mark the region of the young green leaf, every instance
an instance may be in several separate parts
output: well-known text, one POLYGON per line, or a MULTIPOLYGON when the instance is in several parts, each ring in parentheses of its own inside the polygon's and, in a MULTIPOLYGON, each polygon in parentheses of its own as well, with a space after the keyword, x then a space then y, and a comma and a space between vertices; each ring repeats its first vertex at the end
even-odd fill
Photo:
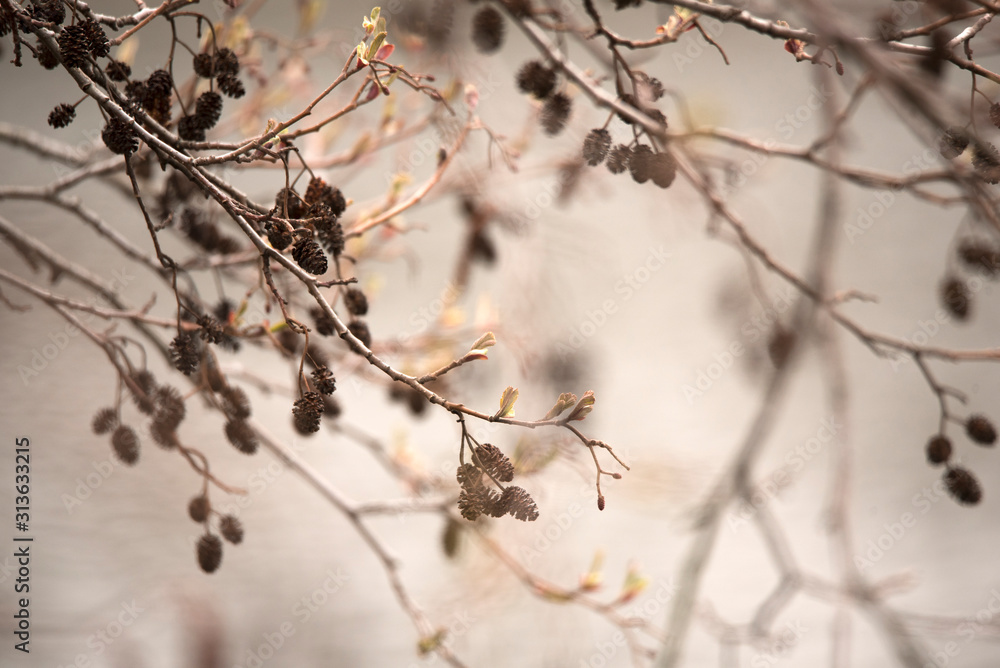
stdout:
POLYGON ((604 554, 602 550, 598 549, 595 553, 590 569, 585 573, 580 576, 580 589, 584 591, 594 591, 600 588, 603 583, 603 576, 602 569, 604 558, 604 554))
POLYGON ((375 56, 384 41, 386 37, 386 32, 383 31, 376 34, 369 46, 367 51, 366 60, 371 61, 375 56))
POLYGON ((640 594, 650 583, 649 577, 641 573, 636 565, 632 563, 627 571, 622 590, 617 602, 624 603, 630 601, 640 594))
POLYGON ((501 405, 499 410, 494 416, 500 418, 505 417, 512 417, 515 415, 514 410, 514 405, 517 400, 519 393, 517 389, 509 385, 503 392, 501 398, 501 405))
POLYGON ((487 332, 478 339, 464 357, 466 360, 481 359, 488 359, 486 350, 496 344, 496 338, 492 332, 487 332))
POLYGON ((588 390, 579 401, 566 419, 566 422, 578 420, 583 420, 591 411, 596 400, 593 392, 588 390))
POLYGON ((562 393, 553 407, 548 411, 543 419, 548 420, 556 417, 572 406, 577 403, 578 399, 576 395, 572 393, 562 393))

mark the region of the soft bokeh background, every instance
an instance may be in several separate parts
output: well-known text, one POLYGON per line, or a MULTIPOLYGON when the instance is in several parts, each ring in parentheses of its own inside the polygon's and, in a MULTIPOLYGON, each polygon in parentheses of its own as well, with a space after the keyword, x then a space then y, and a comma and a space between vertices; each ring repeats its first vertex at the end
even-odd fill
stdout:
MULTIPOLYGON (((470 314, 485 302, 499 314, 498 344, 487 361, 458 373, 466 403, 490 411, 504 385, 520 386, 519 415, 542 414, 557 392, 595 390, 599 402, 585 426, 633 465, 621 481, 604 485, 608 509, 599 514, 588 461, 563 463, 524 483, 541 506, 537 523, 496 522, 495 534, 545 576, 571 587, 602 549, 608 599, 613 598, 629 564, 638 564, 652 582, 634 609, 662 626, 689 537, 690 513, 727 461, 759 406, 767 360, 754 321, 764 310, 750 298, 740 255, 705 234, 705 217, 695 192, 681 183, 666 191, 590 169, 567 204, 552 203, 557 180, 542 167, 577 151, 583 134, 605 118, 579 99, 568 132, 548 139, 530 125, 532 110, 512 81, 530 46, 514 33, 498 56, 484 59, 469 47, 465 6, 455 17, 455 44, 448 56, 482 91, 481 115, 497 132, 526 142, 521 175, 509 175, 498 162, 481 187, 520 221, 495 235, 501 259, 493 270, 477 269, 463 305, 470 314), (559 384, 540 373, 547 351, 561 344, 576 348, 559 384), (716 366, 735 342, 748 350, 720 375, 716 366), (717 376, 700 397, 684 392, 702 373, 717 376), (650 257, 664 253, 670 258, 656 271, 642 272, 650 257), (640 283, 632 294, 615 289, 628 275, 640 283), (610 298, 616 312, 595 315, 610 298)), ((6 296, 33 309, 0 316, 0 422, 3 426, 2 508, 12 508, 14 437, 30 436, 32 453, 31 656, 15 653, 7 632, 0 665, 186 667, 200 643, 219 643, 219 666, 241 666, 287 622, 293 632, 263 665, 417 665, 416 636, 371 552, 333 508, 265 451, 246 459, 224 441, 219 418, 191 401, 182 436, 208 453, 219 476, 252 491, 238 513, 247 531, 243 545, 226 550, 221 570, 207 577, 194 564, 195 527, 185 509, 201 483, 178 457, 146 444, 139 465, 128 471, 113 462, 106 439, 90 433, 90 416, 114 399, 114 376, 96 348, 79 335, 36 377, 23 381, 17 369, 66 327, 55 314, 5 285, 6 296), (337 590, 313 610, 300 603, 326 584, 337 590), (129 623, 109 646, 94 634, 118 632, 117 619, 129 623)), ((937 492, 917 501, 938 479, 921 452, 937 424, 937 403, 912 363, 892 364, 843 335, 850 385, 849 437, 857 458, 851 509, 858 552, 863 553, 908 511, 918 518, 865 573, 874 578, 904 575, 893 605, 905 611, 972 615, 999 601, 1000 456, 956 437, 959 459, 977 473, 986 491, 980 507, 963 509, 937 492)), ((614 628, 586 609, 537 600, 468 540, 457 561, 443 557, 437 515, 381 518, 373 526, 403 561, 402 577, 435 622, 448 627, 457 653, 476 666, 630 666, 628 651, 613 644, 614 628)), ((872 330, 911 338, 943 312, 935 296, 963 210, 930 207, 898 193, 860 237, 847 233, 880 194, 848 187, 842 200, 844 233, 838 236, 835 285, 878 295, 879 303, 852 305, 846 310, 872 330)), ((733 65, 693 35, 650 55, 647 70, 686 96, 696 121, 803 145, 821 128, 818 114, 805 113, 816 84, 808 64, 796 64, 779 43, 727 26, 717 35, 733 65), (804 121, 788 135, 782 119, 798 112, 804 121)), ((377 339, 407 332, 442 293, 465 229, 456 197, 445 197, 406 215, 423 228, 406 238, 413 255, 361 267, 372 293, 371 325, 377 339)), ((816 170, 773 158, 762 163, 729 199, 776 257, 802 271, 816 217, 816 170)), ((338 391, 346 420, 390 444, 407 443, 428 468, 452 475, 459 432, 446 414, 415 421, 380 388, 342 379, 338 391)), ((700 597, 726 621, 746 622, 778 581, 754 528, 731 519, 723 527, 700 597)), ((345 493, 359 500, 397 497, 404 492, 361 447, 326 430, 308 440, 292 436, 287 400, 253 394, 255 413, 345 493)), ((822 522, 831 453, 825 445, 769 504, 788 530, 795 557, 809 573, 834 573, 822 522)), ((86 103, 72 127, 57 133, 44 124, 49 108, 79 96, 63 79, 29 61, 22 70, 0 66, 0 118, 74 143, 92 141, 99 115, 86 103)), ((829 415, 819 359, 810 352, 803 357, 758 471, 761 479, 820 432, 829 415)), ((882 97, 866 98, 849 135, 849 162, 899 172, 915 157, 931 167, 939 159, 913 136, 882 97)), ((65 214, 39 204, 3 201, 0 215, 108 279, 129 266, 121 255, 65 214)), ((829 607, 799 596, 774 625, 802 630, 793 646, 771 655, 744 649, 741 665, 805 665, 829 659, 832 615, 829 607)), ((978 293, 971 325, 941 324, 932 344, 972 349, 998 345, 997 293, 989 283, 978 293)), ((968 393, 968 410, 1000 418, 996 405, 1000 376, 989 364, 934 364, 942 380, 968 393)), ((331 172, 328 177, 358 203, 379 195, 409 151, 399 150, 380 163, 331 172)), ((74 192, 144 248, 149 238, 133 206, 106 187, 87 185, 74 192)), ((52 166, 10 146, 0 146, 0 184, 41 184, 55 177, 52 166)), ((892 665, 890 647, 857 613, 851 666, 892 665)), ((350 45, 367 3, 328 2, 321 23, 350 45)), ((996 641, 978 634, 948 661, 951 666, 990 666, 1000 654, 996 641)), ((14 607, 10 522, 2 530, 0 610, 8 630, 14 607)), ((696 622, 684 666, 714 665, 719 644, 696 622)), ((270 355, 249 349, 223 361, 264 376, 289 377, 270 355)), ((284 6, 271 8, 256 25, 278 34, 294 34, 294 15, 284 6)), ((661 16, 648 7, 614 23, 635 35, 649 35, 661 16)), ((146 303, 155 287, 148 272, 129 270, 136 276, 121 292, 133 304, 146 303)), ((261 201, 277 188, 276 172, 236 177, 261 201)), ((144 30, 139 66, 155 67, 164 48, 144 30)), ((310 62, 317 83, 340 69, 340 53, 310 62)), ((484 165, 486 143, 476 140, 456 168, 484 165)), ((509 450, 522 435, 516 429, 491 431, 491 441, 509 450)), ((333 148, 346 149, 365 121, 347 123, 333 148)), ((22 260, 2 247, 1 266, 28 276, 22 260)), ((433 68, 426 56, 396 51, 412 69, 433 68)), ((129 10, 131 2, 97 2, 107 14, 129 10)), ((774 281, 767 285, 779 305, 788 289, 774 281)), ((946 640, 928 636, 919 641, 935 653, 946 640)), ((575 44, 570 52, 586 64, 595 63, 575 44)), ((65 281, 57 289, 83 296, 65 281)), ((848 61, 845 82, 857 79, 848 61)), ((966 84, 953 72, 948 85, 966 84)))

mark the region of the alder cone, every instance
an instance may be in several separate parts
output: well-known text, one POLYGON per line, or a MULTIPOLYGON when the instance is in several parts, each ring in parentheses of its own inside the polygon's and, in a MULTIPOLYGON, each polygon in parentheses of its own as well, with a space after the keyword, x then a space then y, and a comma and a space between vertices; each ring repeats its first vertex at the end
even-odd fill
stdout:
POLYGON ((670 153, 656 153, 650 161, 651 178, 655 185, 661 188, 668 188, 673 182, 675 178, 677 169, 676 161, 670 153))
POLYGON ((340 189, 327 184, 325 180, 319 177, 313 177, 309 182, 304 199, 308 205, 321 204, 326 205, 329 209, 329 214, 335 217, 340 217, 346 210, 346 200, 340 189))
POLYGON ((499 481, 504 482, 509 482, 513 480, 514 472, 514 467, 511 461, 500 449, 493 445, 485 442, 474 451, 484 469, 499 481))
POLYGON ((250 402, 246 394, 240 387, 232 386, 227 386, 219 391, 220 396, 224 412, 233 418, 237 419, 244 420, 250 417, 252 410, 250 402))
POLYGON ((95 415, 92 422, 92 429, 95 434, 101 435, 111 432, 118 424, 117 410, 111 406, 100 410, 95 415))
POLYGON ((213 91, 208 91, 199 96, 196 103, 196 108, 194 116, 197 120, 201 128, 206 130, 214 127, 220 118, 223 107, 223 99, 219 94, 213 91))
POLYGON ((769 338, 767 348, 769 356, 775 368, 782 368, 787 361, 796 343, 796 338, 795 333, 781 325, 777 325, 772 332, 769 338))
POLYGON ((968 418, 966 424, 966 430, 969 438, 978 444, 986 446, 992 446, 996 442, 997 434, 994 426, 990 420, 982 415, 973 415, 968 418))
POLYGON ((95 57, 107 57, 110 53, 110 43, 106 35, 102 26, 93 19, 87 19, 82 25, 85 34, 87 38, 88 48, 91 54, 95 57))
POLYGON ((946 130, 939 142, 938 149, 942 156, 948 159, 952 159, 957 157, 965 151, 970 142, 969 136, 963 128, 959 127, 953 127, 946 130))
POLYGON ((977 142, 973 150, 973 157, 972 164, 977 173, 984 181, 990 184, 996 184, 1000 183, 1000 153, 992 143, 988 142, 977 142))
POLYGON ((61 58, 66 67, 83 67, 88 61, 87 57, 90 51, 89 46, 89 41, 86 31, 82 25, 77 24, 63 27, 58 37, 61 58))
POLYGON ((318 236, 323 245, 332 256, 337 257, 344 251, 346 243, 343 227, 339 221, 333 221, 329 228, 319 229, 318 236))
POLYGON ((335 324, 333 318, 328 315, 318 306, 310 308, 310 314, 314 321, 316 331, 323 336, 333 336, 336 332, 335 324))
POLYGON ((367 323, 358 319, 354 319, 348 325, 348 330, 357 338, 358 338, 365 347, 370 349, 373 341, 371 333, 367 323))
POLYGON ((192 498, 188 505, 188 512, 191 519, 198 523, 204 522, 208 517, 210 509, 210 504, 207 498, 203 494, 192 498))
POLYGON ((609 171, 613 174, 618 174, 622 173, 626 170, 631 159, 632 149, 628 146, 624 144, 620 144, 611 150, 607 158, 606 165, 609 171))
POLYGON ((59 66, 59 57, 43 43, 39 40, 36 44, 36 52, 35 56, 42 67, 47 70, 52 70, 59 66))
POLYGON ((105 69, 107 77, 112 81, 122 83, 127 82, 132 73, 131 67, 126 63, 112 59, 110 59, 105 69))
POLYGON ((109 150, 116 154, 123 155, 129 155, 137 151, 139 146, 139 141, 131 125, 121 120, 117 117, 112 117, 108 122, 102 132, 102 139, 109 150))
POLYGON ((328 269, 328 260, 317 242, 311 238, 304 238, 297 242, 293 248, 292 257, 300 267, 306 271, 314 275, 323 275, 328 269))
POLYGON ((225 540, 233 544, 238 544, 242 542, 244 534, 242 524, 239 519, 232 515, 226 515, 221 519, 219 527, 220 532, 225 540))
POLYGON ((554 90, 557 78, 554 70, 546 66, 540 61, 534 60, 525 63, 518 72, 516 80, 519 90, 540 100, 546 99, 554 90))
POLYGON ((553 136, 559 134, 564 128, 570 114, 572 106, 570 98, 563 93, 554 93, 546 102, 542 110, 541 117, 541 125, 546 134, 553 136))
POLYGON ((926 453, 929 464, 937 465, 947 463, 951 456, 952 452, 952 445, 950 440, 944 436, 938 435, 931 439, 926 446, 926 453))
POLYGON ((628 164, 628 168, 634 181, 641 184, 646 182, 651 177, 653 152, 649 146, 643 145, 639 145, 633 150, 628 164))
POLYGON ((972 296, 968 287, 964 281, 956 277, 950 277, 945 279, 940 288, 940 296, 943 304, 954 317, 960 321, 965 321, 969 317, 972 304, 972 296))
POLYGON ((157 385, 152 373, 147 370, 143 369, 132 374, 131 378, 141 394, 136 393, 131 386, 128 386, 133 399, 138 409, 144 414, 151 415, 155 412, 156 407, 152 399, 157 385))
POLYGON ((477 12, 473 20, 473 41, 480 52, 489 54, 498 50, 503 43, 505 28, 502 15, 495 8, 487 6, 477 12))
POLYGON ((137 462, 139 454, 139 444, 138 437, 133 429, 125 425, 119 425, 112 434, 112 447, 116 455, 120 461, 129 466, 133 465, 137 462))
POLYGON ((504 491, 501 498, 500 504, 504 509, 506 513, 511 515, 517 519, 525 522, 538 520, 539 514, 536 504, 528 492, 521 487, 513 486, 508 486, 504 491))
POLYGON ((961 467, 951 467, 946 472, 944 478, 945 484, 948 491, 957 502, 963 505, 975 505, 979 503, 982 497, 982 492, 979 484, 976 478, 967 470, 961 467))
POLYGON ((199 541, 197 548, 197 557, 200 568, 207 573, 213 573, 219 568, 222 558, 222 542, 218 536, 211 534, 205 534, 199 541))
POLYGON ((959 258, 967 269, 981 273, 988 277, 995 277, 1000 271, 1000 250, 985 242, 974 240, 967 240, 962 243, 958 250, 959 258))
POLYGON ((173 80, 171 75, 167 70, 159 69, 151 74, 146 80, 145 85, 145 92, 148 99, 152 100, 170 98, 173 91, 173 80))
POLYGON ((275 250, 282 251, 292 244, 293 240, 293 234, 289 226, 282 222, 278 221, 268 221, 265 225, 265 231, 269 241, 275 250))
POLYGON ((243 83, 234 75, 225 74, 220 76, 216 79, 219 90, 228 97, 235 99, 242 98, 245 94, 245 89, 243 83))
POLYGON ((336 389, 335 378, 333 374, 327 366, 321 366, 312 371, 312 375, 316 389, 322 394, 329 395, 333 393, 336 389))
POLYGON ((234 76, 239 73, 240 65, 238 57, 230 48, 224 47, 217 51, 214 58, 214 72, 216 76, 227 75, 234 76))
POLYGON ((185 332, 177 335, 170 344, 170 356, 174 367, 186 375, 191 375, 198 367, 200 359, 196 342, 194 338, 189 334, 185 332))
POLYGON ((256 436, 248 422, 243 419, 233 417, 226 423, 224 429, 227 439, 241 452, 248 455, 254 454, 258 448, 258 444, 256 436))
POLYGON ((65 103, 59 105, 52 110, 49 115, 47 121, 50 126, 54 128, 62 128, 68 126, 75 117, 76 111, 74 106, 65 103))
POLYGON ((607 156, 611 146, 611 137, 609 132, 605 129, 601 128, 590 130, 584 141, 583 150, 583 155, 589 166, 596 166, 603 162, 607 156))
POLYGON ((193 68, 196 74, 202 78, 209 79, 215 77, 215 66, 214 59, 211 54, 205 53, 199 53, 193 57, 193 68))
MULTIPOLYGON (((65 19, 65 7, 62 0, 33 0, 32 4, 29 11, 33 17, 41 21, 61 25, 65 19)), ((4 26, 4 19, 0 15, 0 26, 4 26)), ((7 33, 0 27, 0 37, 7 33)))
POLYGON ((194 116, 183 116, 178 123, 177 129, 178 135, 182 140, 196 142, 204 142, 206 138, 205 128, 200 120, 194 116))
POLYGON ((366 296, 362 291, 355 288, 348 288, 344 294, 344 300, 347 310, 354 316, 365 316, 368 312, 368 301, 366 296))
POLYGON ((293 422, 297 431, 305 435, 319 431, 321 416, 325 408, 321 395, 318 392, 310 391, 303 394, 302 397, 295 402, 293 408, 293 422))
POLYGON ((154 392, 153 400, 156 405, 156 410, 153 416, 153 421, 161 424, 169 431, 175 430, 183 420, 186 413, 186 409, 182 395, 176 388, 168 385, 163 385, 154 392))

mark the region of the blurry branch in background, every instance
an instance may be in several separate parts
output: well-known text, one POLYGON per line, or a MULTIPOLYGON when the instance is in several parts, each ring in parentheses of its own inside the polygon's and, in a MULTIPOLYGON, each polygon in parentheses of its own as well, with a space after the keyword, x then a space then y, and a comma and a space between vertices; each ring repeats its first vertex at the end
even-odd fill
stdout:
MULTIPOLYGON (((837 434, 826 512, 831 546, 839 567, 835 582, 810 573, 794 559, 788 532, 765 504, 752 517, 781 578, 748 622, 729 623, 698 598, 725 514, 737 503, 753 504, 756 466, 783 407, 799 359, 811 345, 823 356, 832 414, 850 425, 841 336, 846 333, 879 357, 913 360, 940 408, 940 423, 926 451, 956 502, 975 505, 982 493, 973 473, 951 462, 950 422, 960 425, 972 442, 991 446, 997 437, 989 417, 957 413, 965 394, 940 382, 930 361, 1000 361, 1000 349, 959 350, 919 343, 872 330, 844 311, 846 303, 875 299, 832 283, 844 185, 906 193, 930 206, 966 206, 975 227, 961 232, 939 296, 951 317, 964 322, 972 312, 974 282, 1000 277, 1000 217, 993 185, 1000 183, 1000 153, 981 133, 979 124, 1000 127, 1000 108, 976 82, 1000 77, 973 56, 973 41, 985 39, 1000 5, 962 2, 882 3, 888 15, 862 27, 827 3, 800 0, 782 17, 759 16, 750 8, 680 0, 648 3, 668 6, 668 19, 658 26, 643 1, 435 1, 431 18, 407 26, 375 7, 357 27, 360 43, 344 45, 316 32, 310 3, 298 3, 301 33, 292 40, 254 29, 252 21, 265 3, 226 2, 216 22, 187 0, 173 0, 117 17, 100 14, 79 0, 0 0, 0 37, 9 37, 15 65, 55 70, 79 87, 78 100, 57 105, 47 119, 55 130, 71 126, 81 105, 93 105, 101 118, 100 139, 73 147, 30 129, 0 122, 0 142, 54 164, 56 179, 44 185, 0 185, 0 202, 20 201, 66 214, 131 263, 114 281, 47 246, 30 228, 0 217, 0 235, 34 277, 2 269, 0 281, 48 306, 105 353, 118 379, 112 404, 97 411, 92 425, 125 464, 137 464, 142 446, 132 422, 146 419, 155 445, 180 455, 196 473, 201 491, 189 501, 189 516, 204 527, 196 561, 209 574, 221 566, 224 541, 240 544, 244 531, 237 517, 216 513, 213 494, 241 494, 177 433, 195 393, 225 421, 219 434, 244 455, 267 449, 346 517, 382 566, 397 601, 418 631, 418 650, 462 666, 446 634, 412 597, 388 545, 369 526, 368 517, 432 512, 444 520, 444 551, 454 557, 458 536, 468 532, 533 595, 553 603, 581 605, 623 631, 635 665, 678 666, 693 622, 700 619, 719 640, 725 665, 737 665, 741 647, 769 647, 777 618, 800 593, 834 606, 832 665, 847 665, 852 607, 866 611, 891 644, 901 665, 922 666, 928 657, 915 636, 919 628, 947 629, 950 620, 901 612, 884 601, 899 583, 868 581, 855 563, 849 512, 852 464, 849 426, 837 434), (433 53, 448 41, 455 14, 469 15, 473 43, 483 55, 501 50, 509 26, 519 28, 537 54, 517 72, 516 85, 538 109, 536 124, 549 136, 561 135, 581 97, 606 119, 587 133, 570 167, 545 165, 570 193, 588 165, 665 189, 688 188, 703 206, 707 231, 741 253, 755 300, 765 306, 767 274, 798 294, 792 316, 774 325, 767 341, 772 367, 756 416, 700 510, 664 628, 623 611, 648 584, 639 571, 629 570, 623 590, 605 602, 596 596, 602 578, 599 559, 575 589, 539 577, 489 532, 496 517, 532 521, 545 514, 524 484, 540 484, 552 458, 486 443, 469 423, 561 434, 592 459, 599 511, 607 504, 601 479, 621 480, 630 467, 611 445, 588 435, 579 425, 597 405, 594 393, 562 392, 544 416, 515 415, 520 390, 508 385, 492 408, 467 406, 452 370, 474 377, 498 339, 487 321, 460 335, 441 314, 420 337, 372 333, 363 276, 412 228, 405 218, 436 198, 458 198, 470 230, 455 266, 449 310, 465 295, 472 266, 496 261, 491 232, 504 216, 483 196, 497 150, 504 168, 517 174, 522 150, 478 116, 482 90, 460 78, 463 59, 427 59, 426 69, 404 65, 395 50, 404 41, 433 53), (695 124, 682 91, 670 89, 648 71, 647 53, 675 54, 686 34, 703 41, 726 65, 738 66, 710 21, 757 33, 765 46, 788 54, 824 94, 821 135, 801 146, 695 124), (802 272, 761 242, 731 200, 741 164, 727 149, 819 170, 822 185, 812 247, 802 272), (434 406, 455 421, 454 481, 428 474, 343 417, 335 389, 346 378, 380 388, 418 417, 434 406), (292 424, 301 437, 329 429, 364 448, 411 494, 402 498, 352 500, 256 419, 239 380, 287 402, 292 424), (844 139, 861 105, 877 91, 915 135, 940 155, 943 164, 893 172, 849 163, 844 139), (293 375, 290 386, 261 372, 230 369, 224 361, 247 345, 266 350, 293 375), (385 194, 356 202, 318 171, 348 166, 376 185, 385 176, 385 194), (135 207, 134 217, 112 223, 71 189, 102 185, 135 207), (169 51, 142 55, 163 65, 144 78, 133 75, 138 34, 170 31, 169 51), (158 288, 143 307, 131 307, 121 296, 134 269, 155 277, 158 288), (642 12, 650 31, 634 38, 611 26, 612 11, 642 12), (952 66, 971 78, 969 101, 943 94, 942 71, 952 66), (341 46, 332 80, 310 74, 305 59, 341 46), (411 148, 414 165, 382 175, 379 163, 392 147, 411 148), (246 171, 260 169, 273 182, 267 192, 244 193, 235 185, 246 171), (582 43, 607 71, 590 69, 569 52, 582 43), (346 126, 360 138, 336 153, 328 144, 346 126), (94 299, 54 292, 63 276, 94 299), (167 366, 189 382, 183 394, 159 370, 167 366), (625 125, 631 139, 613 146, 610 124, 625 125), (126 231, 145 229, 149 244, 139 246, 126 231), (277 119, 267 100, 287 102, 277 119), (226 126, 244 136, 224 142, 226 126), (489 144, 484 156, 476 154, 479 137, 489 144), (429 167, 416 186, 415 167, 429 167)), ((3 303, 16 312, 23 308, 4 292, 3 303)))

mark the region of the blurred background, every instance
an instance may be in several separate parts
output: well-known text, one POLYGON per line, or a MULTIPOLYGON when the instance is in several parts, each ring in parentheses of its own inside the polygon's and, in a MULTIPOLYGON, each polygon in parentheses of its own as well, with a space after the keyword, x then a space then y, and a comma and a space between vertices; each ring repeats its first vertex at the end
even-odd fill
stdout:
MULTIPOLYGON (((596 599, 614 600, 630 566, 650 579, 647 589, 622 609, 663 628, 690 541, 693 513, 728 463, 760 405, 770 364, 765 345, 771 322, 795 298, 786 285, 767 278, 768 305, 753 299, 741 254, 708 233, 700 195, 680 180, 666 191, 586 166, 567 197, 555 165, 577 158, 584 134, 606 120, 571 86, 575 106, 566 132, 550 139, 537 128, 537 107, 518 91, 513 76, 534 49, 511 25, 502 51, 488 58, 476 53, 469 38, 470 6, 457 3, 450 37, 440 51, 399 47, 392 61, 478 86, 482 120, 523 153, 513 174, 480 135, 456 159, 451 191, 405 214, 411 232, 385 241, 383 252, 357 267, 372 304, 369 321, 376 343, 421 332, 452 280, 467 226, 456 182, 504 213, 493 231, 496 263, 475 266, 456 310, 472 343, 481 324, 498 335, 489 359, 454 371, 454 389, 466 404, 491 413, 505 385, 519 387, 518 417, 542 416, 559 392, 595 391, 597 402, 585 432, 611 444, 632 470, 603 486, 608 506, 598 513, 590 458, 566 440, 560 461, 520 483, 534 495, 542 516, 534 523, 494 520, 489 532, 534 572, 571 589, 601 553, 604 584, 596 599)), ((210 456, 213 473, 250 493, 221 502, 244 523, 245 541, 226 548, 219 572, 203 574, 193 555, 200 532, 185 511, 202 482, 178 456, 145 443, 139 464, 130 470, 114 460, 106 437, 92 435, 90 418, 114 400, 115 376, 101 353, 84 336, 71 337, 37 375, 23 376, 35 353, 66 331, 62 319, 30 297, 4 285, 5 297, 32 310, 0 316, 0 418, 4 433, 2 508, 13 508, 14 437, 31 438, 31 655, 13 651, 10 630, 15 607, 12 517, 0 533, 0 605, 7 632, 0 663, 12 666, 180 666, 439 665, 439 657, 418 657, 418 637, 370 550, 334 508, 266 451, 246 458, 224 441, 221 418, 192 398, 181 436, 210 456)), ((892 578, 890 606, 910 614, 963 616, 1000 610, 1000 456, 955 434, 958 460, 977 474, 985 491, 981 505, 962 508, 944 494, 922 450, 938 424, 938 403, 913 362, 882 360, 841 330, 849 386, 849 421, 832 423, 821 359, 809 348, 802 356, 754 477, 764 483, 797 452, 803 464, 765 500, 785 528, 796 561, 809 573, 833 578, 837 573, 824 526, 834 427, 856 456, 850 507, 856 550, 870 579, 892 578), (901 533, 894 528, 908 512, 915 520, 901 533)), ((378 518, 371 525, 401 561, 401 577, 459 656, 474 666, 629 666, 634 659, 607 622, 588 608, 537 598, 467 536, 453 559, 442 551, 443 518, 420 513, 378 518)), ((936 298, 957 232, 971 225, 963 209, 917 202, 909 195, 844 186, 833 284, 877 296, 877 303, 852 303, 843 310, 872 331, 958 349, 996 348, 999 319, 994 285, 982 282, 969 323, 955 324, 936 298)), ((732 65, 693 32, 673 46, 635 56, 650 74, 684 97, 696 126, 721 126, 758 139, 806 146, 823 128, 812 102, 826 95, 808 63, 796 63, 779 42, 728 25, 713 33, 732 65)), ((819 171, 799 162, 753 156, 716 143, 709 149, 744 166, 745 180, 727 200, 775 257, 802 274, 817 220, 819 171)), ((726 517, 705 576, 683 666, 717 665, 721 649, 709 619, 746 624, 779 582, 757 531, 733 509, 726 517)), ((418 419, 388 398, 385 385, 338 373, 343 422, 406 454, 419 468, 453 477, 460 432, 450 416, 434 409, 418 419)), ((362 502, 407 494, 364 448, 330 429, 304 439, 291 428, 289 396, 266 396, 247 382, 256 416, 345 494, 362 502)), ((158 283, 68 214, 37 202, 3 200, 0 216, 108 280, 124 275, 123 297, 139 305, 159 291, 156 312, 169 314, 170 302, 158 283)), ((83 147, 96 140, 101 118, 92 104, 81 105, 74 125, 56 132, 45 124, 51 107, 80 97, 63 74, 43 71, 32 59, 16 70, 5 39, 0 79, 0 119, 83 147)), ((940 156, 901 122, 894 104, 876 93, 865 97, 846 133, 845 162, 895 173, 938 165, 940 156)), ((339 71, 370 5, 347 0, 324 4, 315 30, 334 34, 325 53, 307 58, 309 80, 258 118, 229 118, 231 134, 260 132, 267 117, 286 118, 339 71)), ((807 665, 830 659, 832 608, 799 595, 771 627, 785 643, 741 649, 739 666, 807 665)), ((406 142, 366 162, 322 173, 357 204, 377 199, 407 162, 420 184, 434 166, 414 163, 406 142)), ((986 363, 931 363, 940 380, 968 394, 967 411, 997 418, 998 369, 986 363)), ((947 666, 995 664, 1000 648, 989 630, 948 637, 929 618, 916 642, 932 656, 954 641, 947 666)), ((149 248, 148 235, 132 201, 102 184, 89 183, 72 191, 139 247, 149 248)), ((41 185, 60 176, 51 163, 4 143, 0 148, 0 185, 41 185)), ((892 649, 863 613, 853 613, 849 666, 894 664, 892 649)), ((225 367, 292 386, 287 363, 249 345, 238 355, 222 356, 225 367)), ((389 101, 354 114, 306 151, 346 151, 389 101)), ((649 38, 667 10, 647 7, 614 15, 610 3, 598 3, 616 28, 637 38, 649 38)), ((282 3, 267 3, 252 24, 273 35, 295 36, 298 16, 282 3)), ((522 438, 561 443, 561 433, 475 427, 473 431, 510 453, 522 438)), ((278 170, 226 174, 262 202, 284 183, 278 170)), ((143 30, 135 70, 161 67, 168 29, 143 30)), ((4 245, 0 267, 31 277, 20 257, 4 245)), ((91 3, 108 15, 134 11, 133 2, 91 3)), ((571 43, 569 54, 583 66, 601 67, 592 54, 571 43)), ((836 99, 858 80, 848 60, 836 99)), ((943 86, 961 92, 968 79, 951 71, 943 86)), ((628 141, 629 129, 616 120, 609 126, 616 141, 628 141)), ((685 126, 675 106, 664 100, 673 130, 685 126)), ((202 3, 197 9, 217 20, 222 3, 202 3)), ((984 58, 996 40, 988 29, 981 37, 984 58)), ((77 286, 64 282, 53 289, 84 298, 77 286)), ((391 42, 395 16, 387 4, 391 42)), ((997 86, 979 83, 991 98, 997 86)))

